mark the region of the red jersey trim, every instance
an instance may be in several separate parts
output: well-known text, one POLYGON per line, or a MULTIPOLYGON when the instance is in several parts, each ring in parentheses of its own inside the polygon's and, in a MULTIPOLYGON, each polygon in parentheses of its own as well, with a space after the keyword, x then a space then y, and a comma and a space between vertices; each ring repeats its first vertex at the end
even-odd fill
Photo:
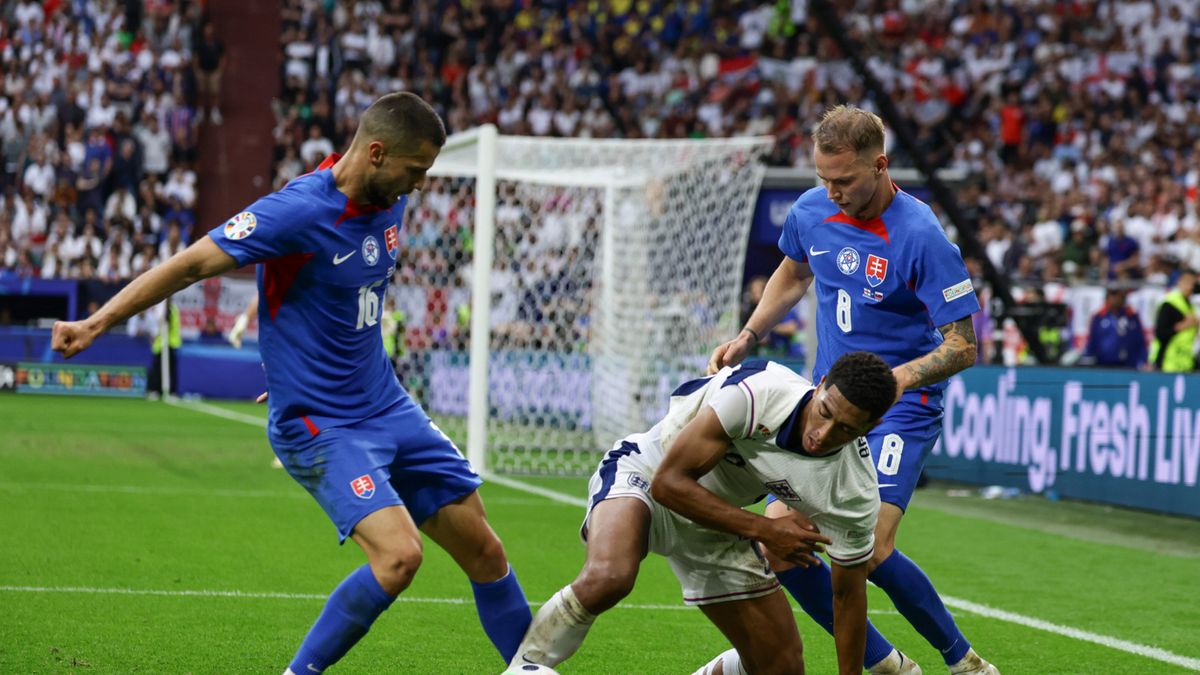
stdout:
POLYGON ((890 245, 890 241, 888 231, 881 217, 877 217, 868 221, 859 220, 845 214, 839 211, 839 212, 825 219, 825 222, 835 222, 847 224, 877 235, 890 245))
POLYGON ((270 318, 275 319, 284 301, 286 295, 302 268, 314 257, 314 253, 296 253, 264 261, 264 271, 263 288, 270 318))
MULTIPOLYGON (((380 207, 368 204, 359 204, 347 198, 346 204, 342 213, 334 223, 334 228, 338 227, 343 221, 363 215, 375 213, 386 210, 380 207)), ((319 171, 327 169, 331 169, 342 156, 340 153, 333 153, 326 157, 317 167, 315 171, 319 171)))

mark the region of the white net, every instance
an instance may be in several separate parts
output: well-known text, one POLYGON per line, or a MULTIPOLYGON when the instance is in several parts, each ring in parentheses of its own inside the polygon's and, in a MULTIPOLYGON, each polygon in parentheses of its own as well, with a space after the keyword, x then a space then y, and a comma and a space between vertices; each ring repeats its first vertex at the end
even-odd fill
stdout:
MULTIPOLYGON (((511 473, 576 474, 591 472, 598 455, 621 436, 648 428, 663 415, 670 392, 679 382, 702 375, 710 348, 736 330, 740 283, 751 216, 764 169, 758 159, 770 146, 769 138, 698 141, 612 141, 499 137, 496 158, 497 196, 488 324, 491 328, 488 356, 486 471, 511 473)), ((407 239, 392 293, 403 325, 400 369, 404 383, 451 436, 463 440, 468 413, 470 290, 477 163, 475 146, 450 139, 424 191, 411 197, 405 228, 407 239)))

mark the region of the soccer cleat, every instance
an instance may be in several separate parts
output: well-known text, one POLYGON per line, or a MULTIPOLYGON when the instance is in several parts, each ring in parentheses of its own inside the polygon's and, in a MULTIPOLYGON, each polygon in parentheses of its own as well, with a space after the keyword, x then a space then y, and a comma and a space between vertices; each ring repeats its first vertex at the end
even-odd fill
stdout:
POLYGON ((889 655, 868 669, 869 675, 923 675, 920 666, 897 649, 893 649, 889 655))
POLYGON ((969 649, 966 655, 957 663, 949 666, 949 673, 952 675, 1000 675, 999 670, 991 664, 978 656, 973 649, 969 649))

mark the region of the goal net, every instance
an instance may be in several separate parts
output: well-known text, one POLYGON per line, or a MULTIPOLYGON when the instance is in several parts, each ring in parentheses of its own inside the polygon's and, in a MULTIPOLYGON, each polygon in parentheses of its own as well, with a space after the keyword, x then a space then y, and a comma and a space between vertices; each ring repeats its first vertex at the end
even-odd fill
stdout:
POLYGON ((392 288, 402 382, 452 438, 467 441, 468 456, 478 470, 496 473, 569 475, 590 473, 600 453, 622 436, 648 429, 665 411, 670 393, 679 382, 703 375, 710 349, 736 331, 743 263, 754 204, 764 171, 760 157, 771 145, 767 138, 661 141, 558 139, 498 136, 490 126, 450 137, 423 190, 410 197, 396 282, 392 288))

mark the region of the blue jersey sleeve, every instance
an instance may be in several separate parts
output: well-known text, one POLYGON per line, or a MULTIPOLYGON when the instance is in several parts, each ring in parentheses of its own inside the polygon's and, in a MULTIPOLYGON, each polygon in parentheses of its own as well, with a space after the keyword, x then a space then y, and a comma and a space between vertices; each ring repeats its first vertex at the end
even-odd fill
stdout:
POLYGON ((807 262, 807 257, 801 239, 800 207, 799 200, 788 211, 783 227, 778 246, 783 253, 788 257, 799 262, 807 262))
POLYGON ((907 276, 915 293, 927 309, 935 327, 940 327, 972 315, 981 308, 958 247, 951 243, 942 230, 938 228, 927 236, 915 241, 910 259, 912 265, 907 276))
POLYGON ((304 225, 312 210, 286 188, 282 191, 264 196, 223 224, 211 230, 208 234, 220 248, 233 257, 242 266, 300 251, 299 236, 305 230, 304 225))

